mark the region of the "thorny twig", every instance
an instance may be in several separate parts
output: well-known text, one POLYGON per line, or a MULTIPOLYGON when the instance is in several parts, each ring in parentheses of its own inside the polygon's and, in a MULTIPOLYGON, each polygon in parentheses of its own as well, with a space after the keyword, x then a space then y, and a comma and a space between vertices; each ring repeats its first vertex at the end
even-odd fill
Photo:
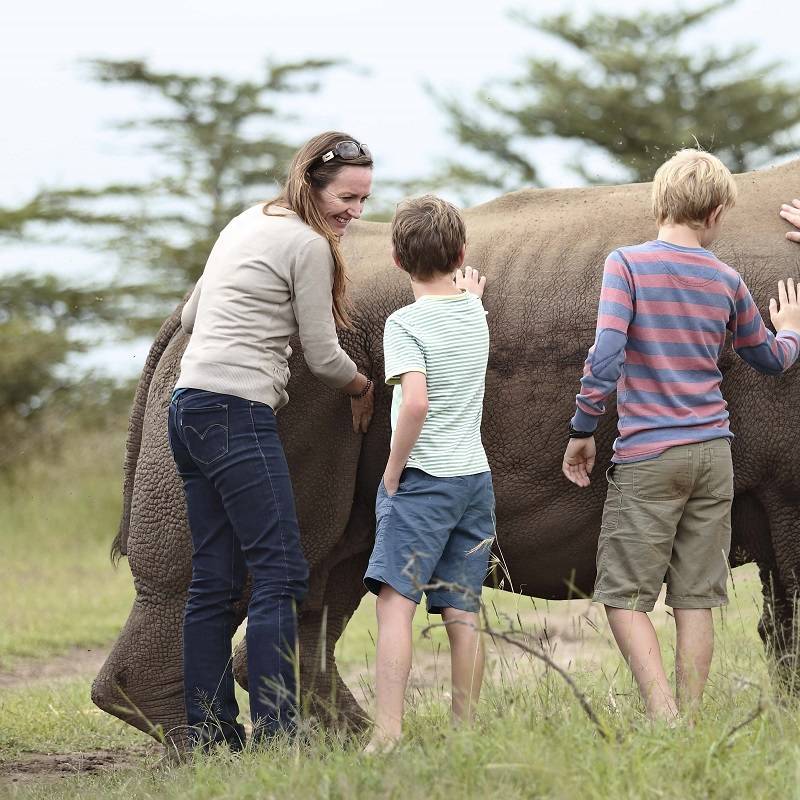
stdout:
MULTIPOLYGON (((549 667, 559 674, 567 684, 582 708, 602 737, 607 740, 610 738, 602 723, 595 713, 587 697, 580 689, 570 675, 542 650, 533 647, 521 641, 511 632, 498 631, 488 626, 474 628, 477 632, 486 634, 496 640, 500 640, 519 648, 525 652, 542 661, 549 667)), ((428 637, 431 630, 438 627, 446 627, 452 624, 469 624, 460 620, 430 624, 423 629, 422 636, 428 637)))

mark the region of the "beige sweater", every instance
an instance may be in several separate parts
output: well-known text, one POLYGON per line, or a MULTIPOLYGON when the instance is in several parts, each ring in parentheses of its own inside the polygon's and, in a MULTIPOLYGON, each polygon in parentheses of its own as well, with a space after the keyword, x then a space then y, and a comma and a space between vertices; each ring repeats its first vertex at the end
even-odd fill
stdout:
POLYGON ((194 388, 237 396, 266 404, 276 412, 289 401, 286 386, 289 379, 289 336, 299 333, 306 361, 312 373, 331 388, 342 388, 356 376, 357 367, 339 345, 332 310, 333 258, 327 241, 287 209, 272 206, 268 217, 260 204, 238 215, 224 228, 212 250, 203 273, 181 314, 182 329, 192 335, 182 359, 177 388, 194 388))

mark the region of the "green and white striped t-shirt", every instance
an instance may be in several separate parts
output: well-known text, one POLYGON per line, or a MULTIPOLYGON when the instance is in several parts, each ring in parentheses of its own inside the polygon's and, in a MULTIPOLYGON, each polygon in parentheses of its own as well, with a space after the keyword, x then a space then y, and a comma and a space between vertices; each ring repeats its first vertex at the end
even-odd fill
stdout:
POLYGON ((393 313, 385 322, 384 349, 386 384, 394 385, 390 425, 394 434, 402 401, 401 374, 420 371, 426 375, 428 396, 428 412, 420 434, 407 462, 407 467, 415 467, 437 477, 447 477, 476 474, 490 469, 481 440, 480 430, 489 344, 489 333, 482 301, 475 295, 464 293, 458 295, 439 296, 427 295, 393 313))

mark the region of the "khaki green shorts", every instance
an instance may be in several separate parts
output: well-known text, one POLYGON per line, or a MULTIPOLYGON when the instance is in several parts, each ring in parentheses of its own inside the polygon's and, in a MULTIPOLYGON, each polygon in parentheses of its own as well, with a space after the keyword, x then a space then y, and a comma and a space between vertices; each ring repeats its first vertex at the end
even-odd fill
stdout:
POLYGON ((597 558, 597 574, 593 599, 608 606, 643 611, 652 611, 663 582, 667 583, 666 604, 674 608, 709 608, 727 604, 726 584, 731 532, 730 515, 733 496, 733 471, 729 439, 719 438, 710 441, 674 447, 652 460, 613 465, 607 472, 609 487, 603 513, 597 558))

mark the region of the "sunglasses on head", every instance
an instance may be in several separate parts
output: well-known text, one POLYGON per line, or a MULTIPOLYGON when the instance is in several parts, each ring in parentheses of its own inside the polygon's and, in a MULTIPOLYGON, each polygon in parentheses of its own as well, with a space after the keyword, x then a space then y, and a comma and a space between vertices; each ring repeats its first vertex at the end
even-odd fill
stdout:
POLYGON ((371 159, 371 153, 367 145, 350 140, 344 140, 336 144, 333 149, 328 151, 321 156, 321 162, 326 163, 336 157, 338 157, 345 161, 357 159, 361 155, 371 159))

